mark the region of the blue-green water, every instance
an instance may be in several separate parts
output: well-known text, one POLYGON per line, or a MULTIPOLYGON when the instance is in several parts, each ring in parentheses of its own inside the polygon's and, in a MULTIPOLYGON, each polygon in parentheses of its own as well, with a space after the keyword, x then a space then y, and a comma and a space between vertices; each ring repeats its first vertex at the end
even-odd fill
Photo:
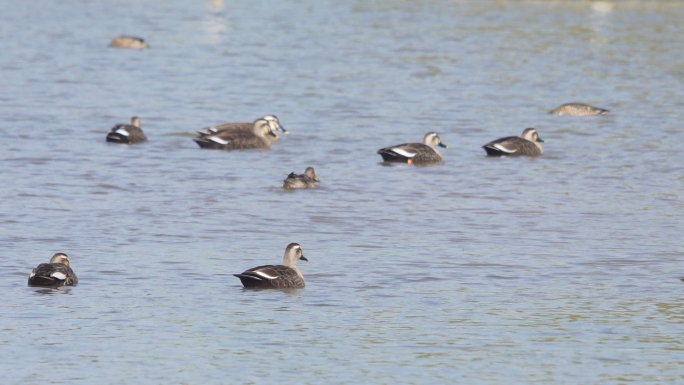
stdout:
POLYGON ((10 384, 157 384, 294 383, 674 383, 684 381, 684 263, 684 168, 678 148, 684 143, 684 3, 664 1, 589 2, 562 1, 192 2, 174 1, 72 1, 6 2, 0 6, 0 107, 2 143, 0 182, 0 288, 4 295, 0 325, 0 382, 10 384), (250 121, 274 113, 291 132, 266 151, 201 151, 191 139, 193 131, 218 123, 250 121), (286 244, 300 242, 308 261, 299 263, 308 285, 298 291, 244 291, 233 274, 261 264, 280 263, 286 244), (432 129, 451 147, 442 151, 445 163, 436 167, 382 166, 376 149, 421 138, 432 129), (77 287, 48 292, 25 286, 29 272, 57 252, 66 252, 81 282, 77 287), (502 136, 519 135, 525 127, 535 127, 544 141, 545 155, 536 159, 487 159, 481 145, 502 136), (128 148, 104 143, 107 130, 138 115, 150 142, 128 148), (300 172, 313 165, 322 181, 319 189, 285 193, 280 186, 288 172, 300 172), (593 117, 552 116, 545 111, 576 100, 612 110, 609 115, 593 117), (142 35, 152 46, 146 51, 115 50, 106 45, 119 34, 142 35))

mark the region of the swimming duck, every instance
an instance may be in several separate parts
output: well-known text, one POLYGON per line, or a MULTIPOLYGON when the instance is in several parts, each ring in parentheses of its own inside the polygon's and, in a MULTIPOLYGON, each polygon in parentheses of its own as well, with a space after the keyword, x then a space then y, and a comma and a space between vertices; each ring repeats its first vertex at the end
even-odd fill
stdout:
MULTIPOLYGON (((198 133, 201 137, 215 135, 229 130, 238 131, 251 132, 253 129, 253 123, 229 123, 221 125, 206 128, 198 133)), ((274 115, 268 115, 260 118, 267 121, 273 132, 280 131, 285 134, 289 134, 289 131, 285 130, 280 124, 278 118, 274 115)), ((279 139, 277 135, 275 137, 269 135, 265 138, 271 142, 277 141, 279 139)))
POLYGON ((581 116, 585 116, 607 114, 609 110, 593 107, 589 105, 581 103, 567 103, 569 104, 564 104, 553 110, 549 111, 550 114, 564 115, 581 116))
POLYGON ((132 116, 130 124, 119 124, 111 128, 109 133, 107 134, 106 141, 109 142, 127 144, 133 144, 147 141, 146 137, 142 131, 141 127, 140 118, 132 116))
POLYGON ((149 44, 144 41, 144 39, 136 37, 128 36, 119 36, 113 40, 110 44, 111 47, 119 48, 136 49, 142 49, 149 48, 149 44))
POLYGON ((483 146, 488 156, 538 156, 544 153, 541 146, 538 142, 544 142, 538 135, 534 128, 526 128, 520 137, 513 136, 501 138, 488 143, 483 146))
POLYGON ((422 143, 405 143, 381 149, 377 151, 382 157, 384 162, 398 162, 412 164, 423 164, 438 163, 443 161, 442 156, 434 147, 439 146, 445 148, 449 148, 441 140, 437 133, 429 132, 425 135, 422 143))
POLYGON ((313 167, 308 167, 303 175, 298 175, 293 172, 289 174, 287 178, 283 181, 283 188, 288 189, 300 189, 313 188, 317 185, 313 182, 320 182, 320 180, 315 174, 313 167))
POLYGON ((252 124, 252 129, 248 131, 242 130, 224 130, 212 135, 201 135, 193 140, 202 148, 227 150, 240 149, 269 149, 271 141, 267 137, 273 137, 278 138, 278 136, 271 128, 267 120, 262 119, 258 119, 252 124))
POLYGON ((262 288, 266 289, 271 288, 279 289, 288 288, 301 288, 305 286, 304 278, 301 272, 297 267, 296 264, 299 259, 308 261, 302 254, 301 246, 296 243, 290 243, 286 248, 283 260, 283 265, 268 265, 260 266, 247 270, 242 273, 233 275, 240 279, 245 288, 262 288))
POLYGON ((63 253, 57 253, 50 259, 49 263, 42 263, 32 270, 28 280, 28 286, 51 287, 72 286, 76 286, 78 282, 78 278, 69 266, 69 260, 67 255, 63 253))

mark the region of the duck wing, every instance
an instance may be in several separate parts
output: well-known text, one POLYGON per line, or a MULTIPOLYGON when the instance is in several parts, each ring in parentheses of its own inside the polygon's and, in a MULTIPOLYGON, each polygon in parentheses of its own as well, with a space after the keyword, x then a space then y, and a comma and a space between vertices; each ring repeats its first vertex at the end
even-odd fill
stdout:
POLYGON ((283 265, 263 265, 247 270, 240 274, 233 274, 238 277, 246 288, 291 288, 304 286, 304 281, 294 269, 283 265))
POLYGON ((224 131, 239 130, 250 131, 254 128, 252 123, 227 123, 225 124, 219 125, 206 128, 201 131, 197 131, 200 137, 218 134, 224 131))
POLYGON ((237 149, 266 149, 270 148, 270 143, 266 140, 254 134, 253 131, 239 130, 225 130, 216 134, 203 136, 192 139, 202 148, 207 148, 228 150, 237 149))
POLYGON ((536 144, 528 140, 514 136, 509 137, 504 137, 488 143, 483 146, 488 156, 536 156, 541 155, 541 151, 536 144))
POLYGON ((148 140, 142 131, 141 128, 132 125, 124 124, 120 124, 111 128, 106 138, 107 142, 130 144, 142 142, 148 140))
POLYGON ((432 148, 422 143, 405 143, 377 150, 378 152, 383 158, 384 162, 390 162, 413 163, 417 164, 426 163, 434 163, 441 162, 442 158, 440 154, 432 148))

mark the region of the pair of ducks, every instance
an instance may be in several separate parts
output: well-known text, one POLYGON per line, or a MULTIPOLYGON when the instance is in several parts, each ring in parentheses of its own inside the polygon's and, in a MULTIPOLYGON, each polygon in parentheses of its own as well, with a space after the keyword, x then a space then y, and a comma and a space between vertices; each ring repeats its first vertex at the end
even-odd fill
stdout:
MULTIPOLYGON (((437 133, 430 132, 425 135, 422 143, 406 143, 377 150, 385 162, 391 162, 426 165, 430 164, 441 163, 443 160, 442 155, 433 147, 437 146, 448 148, 441 140, 437 133)), ((539 136, 534 128, 526 128, 520 137, 513 136, 501 138, 488 143, 483 146, 488 156, 540 156, 543 152, 540 142, 544 142, 539 136)))
MULTIPOLYGON (((283 265, 265 265, 256 267, 234 275, 240 279, 245 288, 273 288, 277 289, 292 288, 301 288, 305 286, 305 281, 303 275, 296 265, 298 260, 309 261, 304 256, 300 245, 296 243, 290 243, 286 248, 283 260, 283 265)), ((28 286, 35 287, 47 287, 56 288, 64 286, 74 286, 78 285, 78 279, 69 265, 69 257, 63 253, 57 253, 50 259, 49 263, 43 263, 34 268, 28 279, 28 286)))
MULTIPOLYGON (((396 162, 412 164, 431 164, 443 162, 441 154, 436 150, 435 146, 447 147, 435 132, 430 132, 425 135, 422 143, 406 143, 377 150, 385 162, 396 162)), ((501 138, 488 143, 483 146, 488 156, 539 156, 543 154, 543 150, 540 144, 544 142, 534 128, 526 128, 520 137, 513 136, 501 138)), ((598 115, 607 114, 609 110, 594 107, 581 103, 568 103, 550 111, 551 114, 580 116, 598 115)))
MULTIPOLYGON (((199 136, 193 140, 202 148, 228 150, 239 149, 269 149, 271 143, 277 141, 279 137, 275 131, 280 131, 288 135, 290 133, 280 125, 278 118, 273 115, 268 115, 251 123, 231 123, 210 127, 198 132, 199 136)), ((148 141, 142 130, 139 117, 132 117, 130 124, 119 124, 111 128, 106 137, 107 142, 126 144, 135 144, 148 141)))
MULTIPOLYGON (((568 103, 562 105, 555 109, 549 111, 550 114, 580 116, 588 116, 605 114, 609 112, 609 110, 590 106, 583 103, 568 103)), ((144 49, 149 48, 149 44, 145 42, 145 40, 141 38, 129 36, 119 36, 110 43, 110 47, 132 49, 144 49)))

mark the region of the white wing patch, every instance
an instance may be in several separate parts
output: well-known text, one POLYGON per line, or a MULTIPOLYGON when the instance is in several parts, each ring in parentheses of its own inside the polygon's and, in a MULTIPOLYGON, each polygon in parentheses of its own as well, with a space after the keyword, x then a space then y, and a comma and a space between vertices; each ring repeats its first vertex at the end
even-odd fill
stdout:
POLYGON ((61 280, 65 280, 67 277, 64 273, 60 272, 55 272, 50 275, 50 276, 57 279, 61 280))
POLYGON ((410 158, 414 157, 416 154, 417 153, 412 153, 400 148, 392 148, 391 150, 396 153, 403 156, 410 158))
POLYGON ((225 145, 229 143, 229 141, 224 140, 218 137, 212 136, 210 137, 208 137, 208 139, 219 144, 225 145))
POLYGON ((131 134, 123 128, 120 128, 116 130, 115 133, 117 133, 127 137, 131 134))
POLYGON ((272 279, 279 278, 276 276, 271 276, 261 271, 256 271, 255 273, 258 275, 268 279, 272 279))
POLYGON ((517 151, 517 149, 509 149, 499 144, 495 144, 492 146, 506 153, 513 153, 517 151))

